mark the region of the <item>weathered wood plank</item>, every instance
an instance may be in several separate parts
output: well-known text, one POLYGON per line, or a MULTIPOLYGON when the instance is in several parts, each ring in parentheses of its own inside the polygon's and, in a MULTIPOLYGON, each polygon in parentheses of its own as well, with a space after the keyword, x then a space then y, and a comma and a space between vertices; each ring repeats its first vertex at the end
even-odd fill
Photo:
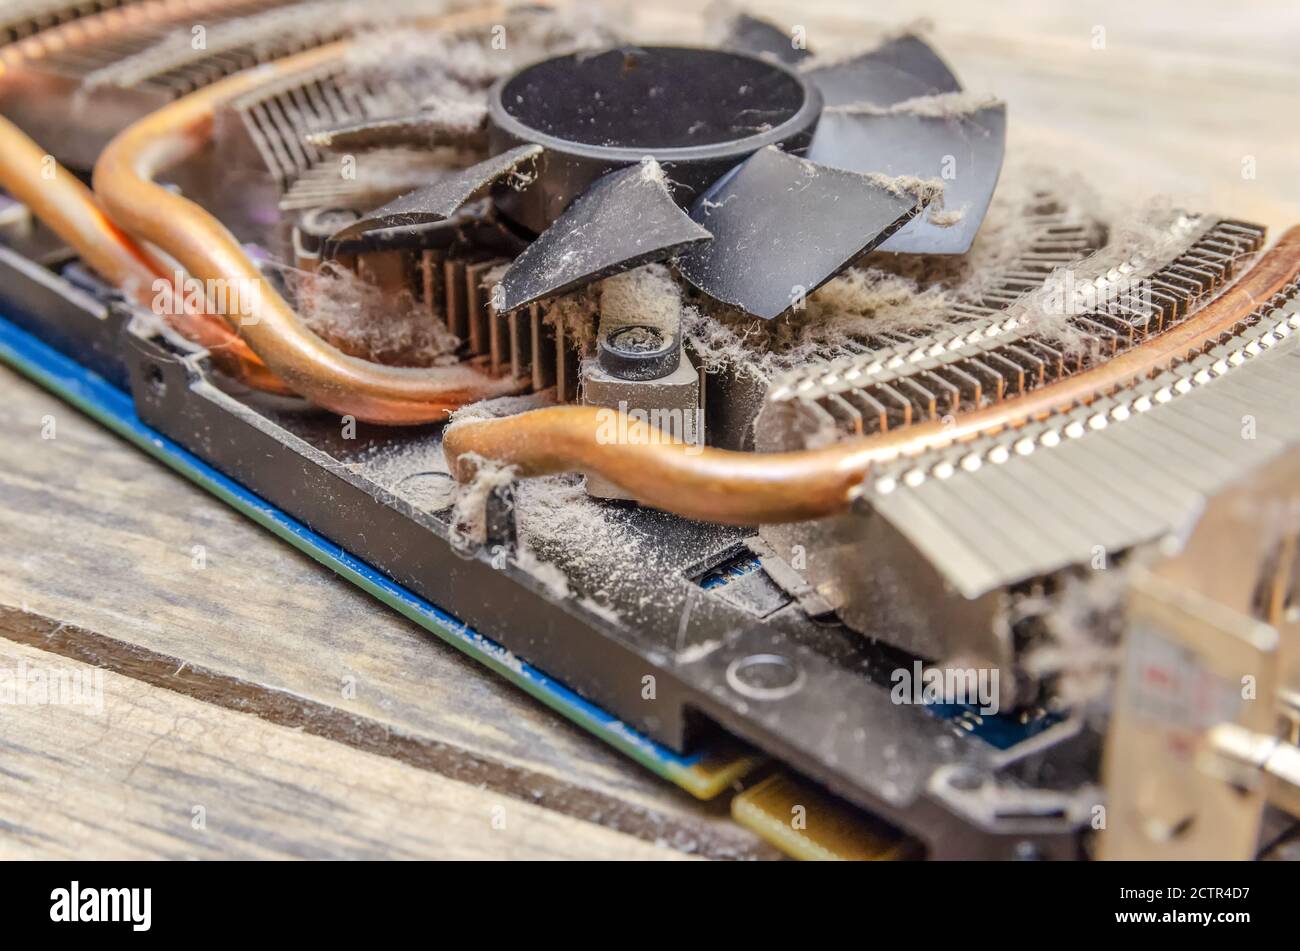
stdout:
MULTIPOLYGON (((39 703, 0 706, 0 858, 448 858, 567 859, 578 858, 685 859, 684 853, 400 762, 195 700, 118 673, 102 673, 101 706, 39 703)), ((42 675, 47 684, 62 676, 94 677, 95 669, 52 653, 0 639, 0 672, 42 675)), ((88 700, 97 695, 92 678, 81 696, 88 700)))

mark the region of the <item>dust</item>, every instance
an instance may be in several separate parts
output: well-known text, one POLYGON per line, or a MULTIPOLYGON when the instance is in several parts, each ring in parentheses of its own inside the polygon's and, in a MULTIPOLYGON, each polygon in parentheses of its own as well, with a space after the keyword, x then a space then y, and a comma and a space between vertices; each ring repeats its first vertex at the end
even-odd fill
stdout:
POLYGON ((1152 270, 1173 258, 1187 246, 1190 236, 1203 225, 1202 219, 1187 216, 1160 199, 1127 211, 1112 218, 1109 243, 1095 253, 1070 267, 1057 269, 1040 288, 1023 298, 1018 307, 1020 319, 1026 331, 1074 356, 1084 353, 1088 338, 1067 320, 1072 310, 1061 307, 1060 290, 1068 281, 1078 287, 1090 282, 1102 285, 1121 267, 1133 267, 1138 274, 1152 270))
POLYGON ((455 352, 459 342, 438 319, 417 302, 408 290, 389 292, 367 283, 353 273, 331 262, 326 262, 316 272, 304 271, 284 265, 276 265, 299 315, 311 331, 341 351, 355 357, 395 366, 424 367, 446 365, 457 362, 455 352))
POLYGON ((954 226, 959 223, 964 219, 966 212, 965 208, 957 209, 931 210, 927 216, 927 220, 938 227, 945 228, 954 226))
POLYGON ((600 307, 601 282, 579 288, 548 301, 543 308, 543 321, 563 334, 566 340, 583 352, 589 351, 595 344, 600 307))
POLYGON ((460 459, 461 466, 473 470, 473 477, 461 484, 452 508, 449 530, 449 540, 458 551, 472 552, 486 542, 487 501, 494 490, 511 484, 515 478, 515 467, 505 466, 474 453, 465 453, 460 459))
POLYGON ((942 181, 934 178, 924 179, 909 175, 890 176, 879 173, 869 173, 865 175, 872 183, 899 197, 912 199, 921 206, 937 203, 941 206, 944 188, 942 181))
POLYGON ((673 334, 678 332, 685 309, 681 288, 665 265, 651 264, 605 279, 599 286, 600 318, 604 326, 613 327, 630 324, 641 324, 653 326, 673 334))
POLYGON ((656 184, 667 188, 668 180, 665 171, 660 163, 651 158, 647 158, 641 162, 641 173, 639 177, 640 182, 656 184))
MULTIPOLYGON (((1086 222, 1104 221, 1101 201, 1076 175, 1065 175, 1042 165, 1010 162, 971 249, 964 256, 874 254, 835 277, 808 297, 804 306, 768 322, 697 295, 686 294, 683 316, 686 337, 708 371, 733 370, 764 380, 811 362, 853 356, 875 349, 881 333, 935 333, 951 323, 953 305, 978 303, 992 282, 1026 252, 1038 231, 1034 220, 1048 199, 1069 217, 1086 222)), ((1121 235, 1127 248, 1158 229, 1135 228, 1131 237, 1121 235)), ((1136 220, 1145 220, 1151 213, 1129 214, 1136 220)))
POLYGON ((422 29, 409 23, 387 28, 381 26, 358 36, 347 53, 348 73, 375 86, 402 85, 422 99, 437 95, 449 100, 461 98, 482 100, 492 83, 526 65, 544 57, 617 44, 628 39, 616 25, 613 12, 594 4, 571 4, 551 10, 538 7, 518 7, 507 12, 491 30, 476 28, 454 31, 434 28, 422 29))
POLYGON ((993 97, 962 92, 954 92, 910 98, 887 106, 882 106, 867 102, 828 106, 826 111, 865 115, 910 115, 922 117, 953 119, 969 116, 986 108, 999 105, 1000 101, 993 97))
POLYGON ((815 360, 831 359, 864 351, 867 339, 887 331, 924 330, 949 317, 951 304, 962 297, 959 292, 939 284, 922 285, 913 278, 872 267, 853 267, 836 276, 807 298, 803 309, 766 321, 699 297, 684 312, 685 335, 708 371, 740 368, 765 380, 782 371, 815 360))
POLYGON ((501 397, 468 404, 453 412, 449 417, 448 430, 456 424, 474 420, 495 418, 509 416, 555 404, 555 388, 522 395, 501 397))
MULTIPOLYGON (((646 550, 653 551, 656 546, 638 546, 637 531, 629 525, 625 511, 600 505, 586 494, 583 476, 565 475, 519 480, 514 487, 514 514, 518 536, 514 559, 517 566, 540 582, 554 599, 574 599, 594 613, 613 623, 621 618, 609 605, 621 580, 640 567, 646 550), (571 578, 583 578, 583 592, 575 592, 571 578)), ((515 481, 515 470, 469 452, 461 459, 475 472, 471 480, 453 487, 450 538, 460 551, 469 552, 485 543, 486 503, 492 491, 515 481)))
POLYGON ((515 561, 518 567, 542 583, 552 598, 559 600, 568 599, 572 594, 568 579, 564 572, 555 565, 538 557, 534 551, 525 544, 520 544, 515 553, 515 561))
MULTIPOLYGON (((588 607, 610 620, 620 619, 609 605, 625 596, 629 579, 635 576, 673 578, 681 570, 672 557, 671 546, 665 547, 639 527, 627 509, 595 501, 586 492, 585 477, 570 474, 523 480, 516 488, 516 520, 521 546, 559 567, 570 578, 581 578, 588 607)), ((642 602, 633 608, 648 609, 655 596, 654 586, 637 586, 642 602)))
POLYGON ((1039 618, 1045 637, 1025 651, 1023 663, 1026 672, 1035 678, 1054 680, 1053 694, 1062 706, 1074 709, 1095 709, 1107 707, 1122 652, 1122 628, 1123 606, 1131 579, 1131 569, 1117 564, 1106 571, 1090 571, 1066 575, 1062 587, 1050 597, 1032 600, 1022 605, 1022 613, 1039 618))
MULTIPOLYGON (((202 49, 208 55, 233 52, 246 57, 249 50, 262 59, 291 39, 305 48, 322 39, 345 35, 378 20, 385 22, 416 14, 431 15, 445 11, 451 5, 443 0, 389 0, 384 11, 378 14, 368 6, 360 6, 347 0, 319 0, 285 9, 276 9, 203 26, 202 49)), ((131 87, 160 72, 183 66, 196 56, 198 33, 188 24, 163 34, 157 41, 134 53, 88 73, 82 82, 85 88, 112 86, 131 87)))

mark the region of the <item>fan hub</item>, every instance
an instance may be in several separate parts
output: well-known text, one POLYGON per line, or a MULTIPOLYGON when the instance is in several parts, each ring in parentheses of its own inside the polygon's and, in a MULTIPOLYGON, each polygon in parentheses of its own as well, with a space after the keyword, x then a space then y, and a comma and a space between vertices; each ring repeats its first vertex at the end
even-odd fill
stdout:
POLYGON ((506 213, 534 231, 544 230, 589 184, 608 172, 652 156, 664 166, 678 202, 686 204, 749 155, 770 144, 797 151, 807 146, 822 108, 818 90, 784 64, 737 52, 683 47, 641 47, 563 55, 531 65, 495 84, 489 102, 490 140, 494 154, 527 142, 540 145, 546 150, 538 164, 538 180, 523 193, 505 192, 498 203, 506 213))

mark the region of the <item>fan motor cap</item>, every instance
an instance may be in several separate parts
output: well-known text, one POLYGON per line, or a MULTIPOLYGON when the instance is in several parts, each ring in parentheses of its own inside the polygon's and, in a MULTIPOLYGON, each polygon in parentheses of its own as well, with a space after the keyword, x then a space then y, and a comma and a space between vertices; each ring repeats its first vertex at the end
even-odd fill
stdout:
POLYGON ((521 191, 506 188, 497 196, 497 206, 519 224, 539 234, 599 177, 652 156, 664 167, 679 205, 688 206, 711 184, 755 152, 772 144, 796 153, 808 147, 822 109, 821 92, 793 69, 772 60, 734 51, 682 47, 631 47, 558 56, 531 65, 495 83, 489 98, 489 143, 494 154, 525 144, 539 144, 545 149, 537 164, 537 180, 521 191))

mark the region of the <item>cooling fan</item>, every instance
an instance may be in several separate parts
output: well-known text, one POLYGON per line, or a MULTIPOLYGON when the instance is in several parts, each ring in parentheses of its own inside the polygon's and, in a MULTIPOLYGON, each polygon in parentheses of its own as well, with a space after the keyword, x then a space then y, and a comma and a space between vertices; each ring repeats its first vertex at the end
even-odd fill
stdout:
POLYGON ((504 273, 493 298, 504 313, 643 264, 674 259, 680 275, 701 292, 762 318, 775 318, 871 250, 956 255, 968 251, 992 196, 1002 164, 1006 107, 999 102, 966 103, 956 77, 928 45, 913 34, 897 37, 866 53, 821 65, 773 25, 741 16, 720 48, 624 47, 552 57, 525 67, 492 86, 485 118, 490 158, 386 204, 334 235, 337 242, 384 230, 389 243, 453 216, 469 201, 490 189, 496 208, 534 239, 504 273), (943 215, 920 215, 941 195, 943 215))

